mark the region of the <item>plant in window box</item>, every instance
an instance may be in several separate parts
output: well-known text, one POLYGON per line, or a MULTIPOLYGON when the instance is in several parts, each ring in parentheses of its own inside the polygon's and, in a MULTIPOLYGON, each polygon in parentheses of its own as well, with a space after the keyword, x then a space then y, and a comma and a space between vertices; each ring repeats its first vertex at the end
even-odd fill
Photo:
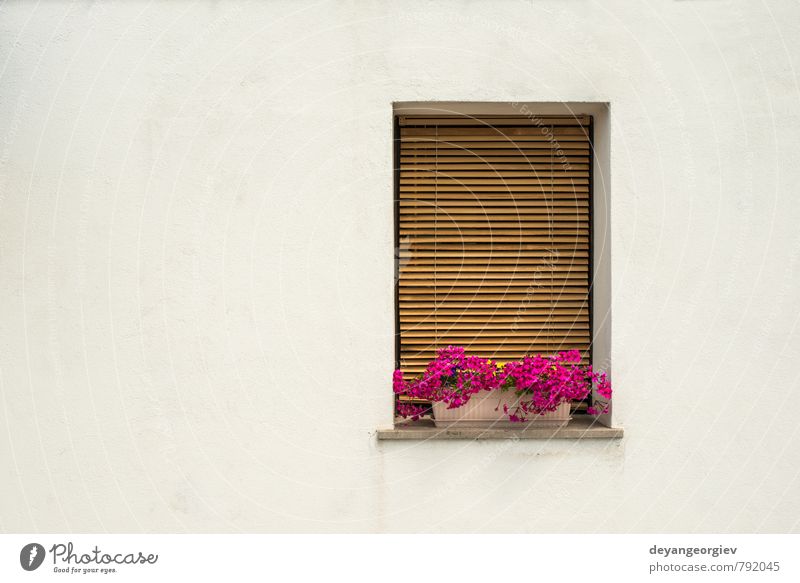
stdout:
MULTIPOLYGON (((480 357, 466 355, 464 347, 450 346, 438 351, 437 356, 418 377, 407 380, 399 370, 394 373, 393 386, 396 394, 431 402, 436 426, 493 427, 538 425, 562 425, 570 419, 570 403, 584 400, 595 386, 599 395, 606 399, 611 398, 611 386, 604 372, 594 372, 591 366, 579 364, 582 357, 577 350, 561 352, 552 356, 527 356, 519 361, 501 363, 480 357)), ((419 405, 397 402, 397 415, 418 420, 426 408, 419 405)), ((605 413, 606 407, 601 410, 591 407, 587 410, 591 414, 605 413)))

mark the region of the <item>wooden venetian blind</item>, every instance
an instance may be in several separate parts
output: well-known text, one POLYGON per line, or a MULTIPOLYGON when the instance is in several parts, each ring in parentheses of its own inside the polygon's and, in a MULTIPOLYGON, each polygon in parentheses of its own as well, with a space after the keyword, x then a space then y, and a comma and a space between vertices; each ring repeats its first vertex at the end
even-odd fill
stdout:
POLYGON ((408 373, 420 373, 438 348, 452 344, 465 346, 470 353, 504 361, 535 353, 547 354, 568 349, 579 349, 588 363, 591 339, 589 289, 591 151, 591 117, 436 116, 400 116, 398 298, 400 368, 408 373))

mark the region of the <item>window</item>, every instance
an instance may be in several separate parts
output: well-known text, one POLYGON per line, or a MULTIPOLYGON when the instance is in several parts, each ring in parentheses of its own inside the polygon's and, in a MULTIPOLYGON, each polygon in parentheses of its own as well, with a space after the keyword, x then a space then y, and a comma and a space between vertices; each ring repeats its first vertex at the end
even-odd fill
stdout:
POLYGON ((549 354, 562 350, 579 349, 586 363, 591 362, 592 338, 592 218, 593 118, 589 115, 444 115, 423 114, 395 116, 397 285, 396 290, 397 321, 396 356, 403 373, 418 374, 439 348, 452 344, 465 346, 469 352, 504 362, 533 353, 549 354))

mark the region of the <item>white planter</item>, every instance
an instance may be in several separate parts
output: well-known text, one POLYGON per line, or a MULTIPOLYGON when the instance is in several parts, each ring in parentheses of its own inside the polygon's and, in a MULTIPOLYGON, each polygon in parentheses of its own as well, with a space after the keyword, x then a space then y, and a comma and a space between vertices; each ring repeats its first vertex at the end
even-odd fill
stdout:
POLYGON ((446 428, 450 427, 465 428, 508 428, 549 427, 565 425, 570 419, 570 403, 566 402, 559 405, 556 410, 542 415, 530 415, 525 422, 511 422, 504 410, 504 405, 508 405, 509 410, 513 410, 518 398, 514 391, 483 391, 472 396, 466 405, 449 410, 446 403, 433 402, 433 410, 436 427, 446 428))

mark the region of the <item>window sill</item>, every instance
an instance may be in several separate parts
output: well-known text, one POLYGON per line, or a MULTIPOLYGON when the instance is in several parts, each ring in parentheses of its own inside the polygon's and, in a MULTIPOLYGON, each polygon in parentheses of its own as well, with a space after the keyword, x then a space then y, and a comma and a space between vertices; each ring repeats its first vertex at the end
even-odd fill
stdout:
POLYGON ((623 437, 623 429, 601 425, 595 420, 589 416, 581 415, 570 420, 567 425, 559 427, 549 427, 518 429, 501 428, 497 429, 473 428, 448 429, 436 428, 431 420, 399 423, 392 428, 378 429, 377 434, 378 440, 410 440, 475 439, 479 440, 494 439, 614 439, 623 437))

